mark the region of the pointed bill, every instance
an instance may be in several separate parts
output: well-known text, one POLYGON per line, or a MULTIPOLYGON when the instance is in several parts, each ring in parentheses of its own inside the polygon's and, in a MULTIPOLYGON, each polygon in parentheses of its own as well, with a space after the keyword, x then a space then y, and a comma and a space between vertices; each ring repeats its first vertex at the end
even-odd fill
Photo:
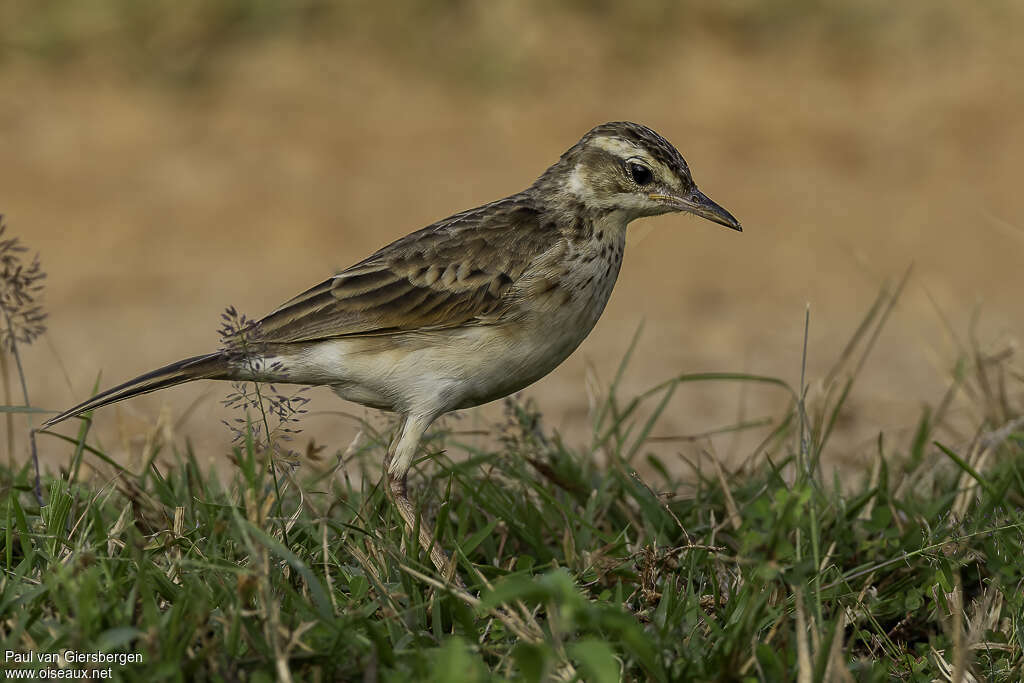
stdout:
POLYGON ((687 212, 707 219, 734 230, 742 232, 742 228, 738 220, 725 209, 713 201, 697 189, 694 189, 687 198, 661 194, 651 194, 650 198, 664 202, 675 210, 687 212))

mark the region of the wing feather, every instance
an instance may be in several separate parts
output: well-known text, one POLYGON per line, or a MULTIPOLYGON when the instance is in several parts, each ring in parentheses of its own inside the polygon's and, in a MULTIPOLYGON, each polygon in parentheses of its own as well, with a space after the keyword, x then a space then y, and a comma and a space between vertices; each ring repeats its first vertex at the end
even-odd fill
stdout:
POLYGON ((295 297, 257 323, 252 341, 271 343, 309 342, 321 339, 491 323, 499 320, 511 303, 514 285, 531 263, 558 239, 557 231, 545 223, 526 195, 517 195, 483 207, 458 214, 394 242, 363 261, 295 297))

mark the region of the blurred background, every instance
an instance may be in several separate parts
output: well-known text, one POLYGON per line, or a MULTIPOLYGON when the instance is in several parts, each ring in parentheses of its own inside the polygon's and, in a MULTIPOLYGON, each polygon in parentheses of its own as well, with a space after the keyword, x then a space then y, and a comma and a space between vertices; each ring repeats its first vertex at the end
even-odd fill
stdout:
MULTIPOLYGON (((607 387, 640 324, 645 325, 619 393, 627 397, 680 372, 729 371, 775 375, 799 385, 805 309, 810 306, 807 377, 824 376, 884 285, 914 270, 841 419, 835 458, 852 465, 869 461, 878 432, 906 439, 924 402, 936 402, 950 383, 956 357, 975 340, 987 354, 1012 349, 1024 326, 1024 77, 1023 6, 1020 2, 755 0, 618 2, 477 0, 375 2, 308 0, 5 0, 0 6, 0 207, 9 229, 40 255, 47 273, 48 334, 22 350, 33 404, 59 410, 88 397, 96 380, 106 387, 170 361, 216 348, 219 315, 228 304, 255 317, 391 241, 434 220, 522 189, 593 125, 627 118, 653 127, 681 149, 702 189, 743 221, 742 236, 694 219, 671 215, 634 224, 619 282, 605 315, 584 345, 553 374, 525 391, 572 446, 587 444, 592 397, 607 387)), ((179 446, 189 438, 202 462, 222 462, 230 435, 220 422, 227 385, 203 382, 139 398, 97 413, 93 436, 120 458, 137 454, 156 424, 179 446)), ((776 390, 694 383, 677 390, 654 436, 679 437, 782 412, 785 400, 776 390)), ((332 452, 347 445, 358 424, 335 413, 382 419, 317 388, 299 445, 312 436, 332 452)), ((466 412, 455 428, 473 431, 500 417, 500 407, 466 412)), ((43 436, 39 446, 50 463, 67 462, 71 446, 43 436)), ((664 438, 666 455, 706 448, 707 443, 664 438)), ((723 455, 736 454, 731 436, 713 446, 723 455)))

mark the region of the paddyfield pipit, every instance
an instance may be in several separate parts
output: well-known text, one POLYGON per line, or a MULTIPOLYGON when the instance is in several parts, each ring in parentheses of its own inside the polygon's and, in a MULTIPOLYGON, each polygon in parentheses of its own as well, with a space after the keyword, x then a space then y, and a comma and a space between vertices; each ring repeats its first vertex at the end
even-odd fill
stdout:
MULTIPOLYGON (((384 460, 390 495, 407 527, 414 528, 416 514, 407 494, 406 476, 425 430, 443 413, 483 404, 516 392, 546 375, 575 350, 593 328, 606 305, 620 269, 628 224, 636 218, 685 211, 739 231, 739 221, 697 189, 685 160, 669 142, 649 128, 631 122, 611 122, 591 129, 525 191, 454 215, 401 238, 362 261, 301 294, 242 331, 246 352, 228 345, 223 350, 173 363, 119 385, 46 421, 44 428, 107 404, 193 380, 208 379, 277 382, 330 386, 342 399, 401 414, 403 423, 384 460)), ((447 558, 432 542, 431 526, 421 522, 419 541, 440 571, 446 570, 447 558)))

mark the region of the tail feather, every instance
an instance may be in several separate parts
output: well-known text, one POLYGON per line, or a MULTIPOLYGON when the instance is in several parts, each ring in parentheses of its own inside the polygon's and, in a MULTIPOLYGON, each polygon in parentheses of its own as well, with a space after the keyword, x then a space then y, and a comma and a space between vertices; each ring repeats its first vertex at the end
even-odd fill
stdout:
POLYGON ((218 352, 185 359, 168 365, 135 378, 101 393, 82 403, 51 418, 42 424, 41 429, 49 428, 67 419, 91 410, 136 396, 197 379, 229 379, 227 358, 225 354, 218 352))

